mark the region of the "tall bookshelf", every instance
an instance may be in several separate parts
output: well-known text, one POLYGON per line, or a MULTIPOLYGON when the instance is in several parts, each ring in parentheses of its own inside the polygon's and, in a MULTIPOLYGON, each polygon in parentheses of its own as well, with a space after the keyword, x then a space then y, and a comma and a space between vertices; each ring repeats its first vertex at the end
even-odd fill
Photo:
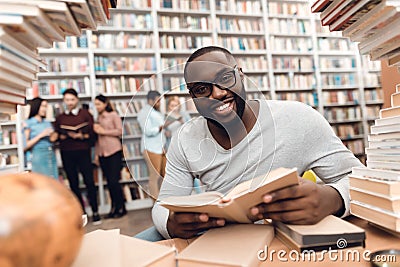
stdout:
POLYGON ((23 160, 24 156, 23 147, 18 145, 22 143, 22 134, 20 112, 13 114, 0 114, 0 174, 2 175, 11 173, 15 173, 23 171, 23 160))
MULTIPOLYGON (((192 0, 188 1, 166 0, 125 0, 119 2, 120 8, 110 10, 111 18, 107 26, 99 27, 97 32, 87 31, 83 38, 73 39, 48 51, 41 50, 41 55, 71 68, 54 73, 40 74, 39 83, 54 80, 84 88, 81 93, 83 101, 91 102, 99 92, 109 96, 124 120, 124 141, 126 153, 126 163, 132 167, 131 171, 142 184, 146 184, 143 159, 137 150, 141 134, 137 126, 136 113, 145 102, 146 91, 155 89, 167 95, 177 95, 191 113, 196 114, 195 110, 183 82, 183 65, 187 58, 195 49, 212 44, 226 47, 234 54, 246 75, 245 82, 248 98, 260 98, 302 101, 319 111, 331 124, 342 141, 364 162, 364 148, 371 120, 377 116, 382 103, 382 92, 380 86, 380 66, 361 57, 355 45, 345 38, 322 27, 317 15, 311 13, 309 0, 192 0), (131 96, 135 96, 130 106, 131 96)), ((59 93, 49 96, 41 95, 56 105, 61 100, 59 93)))

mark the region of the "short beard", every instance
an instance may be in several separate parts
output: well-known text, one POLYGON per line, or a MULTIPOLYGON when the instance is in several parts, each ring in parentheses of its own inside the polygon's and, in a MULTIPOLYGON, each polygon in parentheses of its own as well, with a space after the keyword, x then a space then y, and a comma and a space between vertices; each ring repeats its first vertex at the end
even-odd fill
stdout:
POLYGON ((246 102, 246 97, 245 93, 244 96, 238 95, 235 92, 234 95, 234 99, 237 111, 236 110, 237 117, 230 122, 225 124, 222 124, 216 120, 212 118, 205 117, 207 121, 211 123, 217 127, 221 129, 225 129, 225 131, 227 127, 229 128, 234 125, 238 123, 236 122, 242 121, 242 118, 244 113, 246 102))

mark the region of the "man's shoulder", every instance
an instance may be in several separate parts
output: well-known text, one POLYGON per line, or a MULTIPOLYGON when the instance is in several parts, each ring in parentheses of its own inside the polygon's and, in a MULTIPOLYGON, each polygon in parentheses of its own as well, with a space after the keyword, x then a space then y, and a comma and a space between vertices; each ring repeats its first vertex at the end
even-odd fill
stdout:
POLYGON ((63 111, 63 113, 60 113, 60 114, 56 116, 55 120, 57 121, 61 120, 66 117, 66 115, 63 111))
POLYGON ((207 125, 206 120, 202 117, 197 117, 191 119, 185 123, 179 128, 178 133, 179 139, 178 137, 179 142, 184 142, 189 139, 191 140, 199 138, 201 139, 202 138, 206 135, 207 131, 207 125))
POLYGON ((92 116, 92 115, 89 111, 89 110, 81 108, 78 113, 78 115, 82 114, 84 116, 92 116))

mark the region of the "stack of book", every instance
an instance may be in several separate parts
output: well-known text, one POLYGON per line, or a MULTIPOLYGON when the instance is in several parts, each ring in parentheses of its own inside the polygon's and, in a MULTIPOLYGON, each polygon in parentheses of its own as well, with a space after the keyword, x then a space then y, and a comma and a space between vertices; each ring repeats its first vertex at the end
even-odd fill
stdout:
POLYGON ((369 54, 372 60, 387 59, 389 66, 396 65, 400 66, 400 31, 398 30, 400 26, 400 1, 396 0, 316 0, 312 6, 312 12, 321 12, 320 15, 322 25, 329 26, 330 31, 342 31, 343 36, 348 37, 353 41, 358 42, 359 49, 362 54, 369 54))
POLYGON ((367 158, 367 168, 354 168, 350 178, 351 213, 367 220, 379 226, 394 232, 400 233, 400 85, 398 85, 395 92, 391 97, 392 107, 380 110, 380 118, 375 120, 375 125, 371 126, 371 134, 368 135, 369 146, 366 150, 367 158))
POLYGON ((95 30, 98 25, 104 25, 109 17, 109 13, 108 8, 116 6, 116 0, 22 0, 18 1, 10 0, 0 0, 0 112, 4 112, 15 113, 17 104, 25 104, 26 89, 31 86, 32 80, 36 79, 36 75, 40 69, 46 70, 46 64, 39 56, 37 48, 51 48, 54 41, 64 41, 67 36, 77 36, 81 35, 83 29, 90 29, 95 30))

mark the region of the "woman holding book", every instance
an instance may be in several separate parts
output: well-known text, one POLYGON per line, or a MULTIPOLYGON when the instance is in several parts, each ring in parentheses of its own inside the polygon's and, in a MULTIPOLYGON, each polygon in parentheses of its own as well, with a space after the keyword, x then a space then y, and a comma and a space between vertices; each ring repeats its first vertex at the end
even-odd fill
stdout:
POLYGON ((50 122, 45 119, 48 102, 38 97, 30 101, 30 111, 28 120, 25 121, 24 126, 24 130, 25 144, 24 149, 31 158, 32 166, 32 172, 40 173, 58 180, 58 172, 55 154, 53 148, 53 146, 49 139, 50 134, 54 131, 50 122))
POLYGON ((103 173, 106 178, 112 202, 112 207, 108 215, 108 218, 120 218, 126 214, 126 210, 121 187, 119 183, 121 176, 121 169, 122 147, 120 139, 122 132, 122 124, 120 116, 114 111, 106 97, 102 95, 98 95, 95 99, 95 106, 99 115, 98 118, 98 123, 94 124, 94 130, 98 137, 96 144, 96 156, 98 156, 100 165, 103 173))

